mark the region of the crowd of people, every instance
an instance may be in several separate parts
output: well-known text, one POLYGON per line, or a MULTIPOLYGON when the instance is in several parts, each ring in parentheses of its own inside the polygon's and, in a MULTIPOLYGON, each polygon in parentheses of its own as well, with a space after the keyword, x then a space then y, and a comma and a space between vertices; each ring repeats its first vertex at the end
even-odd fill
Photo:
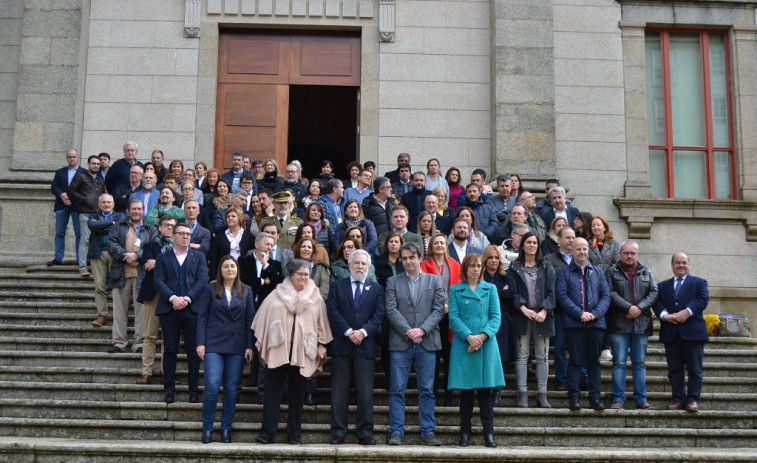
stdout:
POLYGON ((518 175, 499 174, 489 185, 485 170, 474 169, 467 184, 454 166, 443 175, 439 159, 428 159, 425 170, 413 171, 410 153, 399 154, 396 169, 378 177, 374 163, 349 163, 344 181, 335 176, 333 162, 323 160, 320 173, 305 179, 300 162, 292 160, 282 172, 274 159, 253 160, 238 151, 232 155, 232 168, 226 173, 200 162, 187 170, 180 160, 166 164, 162 150, 152 151, 149 163, 137 161, 138 143, 126 142, 122 158, 112 163, 108 153, 90 156, 84 169, 74 148, 66 153, 67 166, 57 170, 51 189, 56 199, 55 255, 48 266, 62 264, 68 220, 73 219, 79 274, 95 279, 96 327, 108 326, 107 294, 113 292, 112 353, 134 352, 142 355, 142 374, 135 382, 148 385, 161 372, 166 403, 175 402, 176 362, 182 337, 187 353, 189 402, 202 403, 203 443, 211 442, 219 391, 223 388, 222 442, 230 442, 234 412, 247 362, 264 413, 257 443, 275 443, 281 403, 287 401, 287 443, 300 443, 303 406, 315 404, 316 377, 330 361, 332 445, 344 444, 348 428, 349 390, 354 383, 357 404, 356 433, 359 444, 374 445, 373 393, 378 359, 389 394, 389 445, 402 445, 405 432, 405 395, 412 368, 416 373, 421 445, 439 446, 434 415, 438 394, 445 406, 453 405, 453 391, 460 391, 460 446, 469 446, 474 396, 478 399, 485 446, 495 447, 493 407, 501 406, 505 364, 513 363, 517 386, 516 407, 529 407, 528 372, 536 375, 536 406, 548 409, 549 345, 553 343, 555 390, 566 391, 570 410, 581 409, 581 390, 588 390, 589 407, 601 412, 601 360, 612 360, 612 409, 623 409, 626 399, 626 364, 630 352, 635 408, 650 409, 646 387, 646 352, 655 314, 661 320, 660 341, 664 343, 673 399, 668 409, 696 412, 702 387, 703 347, 708 338, 702 314, 708 303, 707 281, 689 274, 689 257, 679 252, 672 256, 673 277, 658 284, 651 271, 640 263, 638 242, 616 240, 606 219, 575 208, 557 179, 548 179, 542 201, 523 185, 518 175), (129 307, 135 315, 133 340, 127 337, 129 307), (156 366, 156 342, 162 332, 162 362, 156 366), (199 367, 204 362, 204 391, 199 394, 199 367))

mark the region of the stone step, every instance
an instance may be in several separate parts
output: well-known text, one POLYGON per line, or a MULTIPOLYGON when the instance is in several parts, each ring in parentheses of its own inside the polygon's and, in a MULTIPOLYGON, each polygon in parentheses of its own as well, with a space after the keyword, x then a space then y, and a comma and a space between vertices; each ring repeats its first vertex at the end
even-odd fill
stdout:
MULTIPOLYGON (((5 301, 0 301, 0 314, 9 313, 23 313, 27 314, 46 313, 88 314, 90 315, 95 314, 96 308, 94 301, 94 296, 92 296, 89 301, 32 301, 25 300, 5 301)), ((109 303, 109 309, 112 309, 112 303, 109 303)))
MULTIPOLYGON (((580 447, 628 448, 651 447, 662 448, 669 447, 710 448, 714 447, 753 448, 757 445, 757 429, 705 429, 677 428, 674 433, 663 434, 658 428, 642 428, 586 427, 578 434, 573 427, 557 427, 540 425, 529 427, 507 426, 495 426, 495 435, 499 444, 506 446, 558 446, 567 442, 580 447)), ((202 427, 199 417, 193 422, 173 422, 162 420, 109 420, 0 417, 0 435, 23 437, 65 437, 79 439, 130 439, 142 441, 166 440, 185 441, 198 441, 202 427)), ((302 427, 302 444, 321 444, 330 440, 329 423, 312 423, 305 421, 302 427)), ((260 423, 235 422, 235 442, 252 442, 260 429, 260 423)), ((445 445, 456 445, 459 435, 459 425, 436 427, 435 433, 445 445)), ((405 443, 418 444, 420 428, 409 424, 405 429, 405 443)), ((389 429, 387 425, 376 425, 374 429, 376 437, 381 439, 389 429)), ((596 423, 597 412, 583 410, 576 413, 596 423)), ((280 423, 278 441, 283 441, 286 424, 280 423)), ((474 427, 474 433, 480 434, 480 427, 474 427)))
MULTIPOLYGON (((168 405, 160 402, 98 401, 88 397, 86 400, 35 399, 31 401, 25 399, 7 398, 0 399, 0 411, 3 417, 22 418, 116 420, 137 420, 180 422, 196 422, 201 414, 202 404, 176 403, 168 405)), ((701 411, 697 414, 664 410, 630 410, 606 410, 602 415, 603 426, 609 428, 634 428, 743 429, 754 430, 756 425, 757 411, 701 411)), ((546 426, 564 428, 583 428, 596 426, 596 413, 575 413, 565 408, 539 409, 495 408, 495 426, 507 426, 523 428, 546 426)), ((256 423, 262 420, 263 405, 241 403, 237 405, 235 420, 239 422, 256 423)), ((435 417, 438 426, 454 426, 459 424, 459 408, 455 406, 443 407, 435 407, 435 417)), ((305 420, 314 423, 330 423, 331 406, 325 404, 305 408, 305 420)), ((374 408, 375 425, 389 425, 389 406, 377 404, 374 408)), ((418 425, 418 406, 406 406, 406 425, 418 425)), ((355 421, 356 406, 352 405, 350 409, 350 423, 355 421)), ((220 422, 222 405, 218 403, 215 420, 220 422)), ((282 405, 282 414, 289 408, 282 405)))
POLYGON ((0 289, 7 290, 35 290, 40 292, 51 291, 59 292, 63 293, 70 290, 76 290, 94 292, 94 284, 91 279, 81 277, 77 280, 67 279, 60 279, 38 278, 30 279, 24 275, 24 278, 15 279, 6 277, 0 279, 0 289))
POLYGON ((55 266, 48 266, 43 264, 27 266, 25 269, 25 273, 51 273, 63 275, 78 275, 79 268, 77 262, 73 259, 64 259, 63 265, 55 266))
MULTIPOLYGON (((107 461, 111 463, 170 461, 174 463, 195 463, 200 461, 249 462, 280 462, 307 461, 315 463, 356 462, 366 461, 366 448, 357 445, 353 435, 348 436, 347 444, 338 446, 320 444, 306 445, 288 445, 282 444, 266 445, 239 443, 237 437, 239 433, 234 433, 235 442, 230 444, 218 444, 219 435, 215 432, 214 443, 207 445, 199 443, 199 430, 194 440, 178 442, 168 440, 148 440, 141 442, 108 439, 76 440, 62 438, 0 437, 0 458, 7 457, 4 461, 25 462, 78 461, 86 454, 88 461, 107 461)), ((754 462, 754 450, 733 448, 637 448, 633 449, 584 447, 580 448, 561 445, 538 447, 523 446, 503 448, 504 442, 499 438, 500 449, 486 449, 481 444, 480 437, 474 435, 471 447, 461 448, 456 446, 435 448, 406 445, 396 447, 381 445, 370 448, 371 461, 434 463, 455 463, 473 461, 482 463, 509 462, 544 462, 585 463, 614 461, 635 462, 754 462)))
MULTIPOLYGON (((31 315, 27 313, 0 313, 0 329, 9 329, 5 327, 13 327, 13 329, 34 329, 38 327, 44 327, 62 333, 68 330, 77 335, 81 328, 93 328, 91 322, 96 318, 96 312, 94 309, 88 313, 40 313, 31 315)), ((130 309, 128 326, 133 326, 134 313, 130 309)), ((109 314, 108 322, 112 324, 112 314, 109 314)), ((67 337, 60 334, 54 337, 67 337)), ((110 324, 105 327, 110 329, 110 324)))
POLYGON ((93 300, 94 295, 92 290, 83 290, 79 289, 68 292, 63 292, 58 290, 48 292, 25 289, 0 289, 0 301, 9 302, 22 300, 27 301, 46 301, 51 299, 58 300, 80 301, 83 300, 93 300))

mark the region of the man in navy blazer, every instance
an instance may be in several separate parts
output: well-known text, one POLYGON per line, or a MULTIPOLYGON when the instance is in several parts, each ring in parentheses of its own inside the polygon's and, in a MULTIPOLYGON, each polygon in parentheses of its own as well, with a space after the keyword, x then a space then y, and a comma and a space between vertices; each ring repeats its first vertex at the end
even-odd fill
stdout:
POLYGON ((675 253, 672 258, 672 269, 675 277, 659 283, 659 298, 654 308, 655 312, 661 321, 659 340, 664 343, 668 370, 668 377, 672 387, 673 403, 666 408, 670 410, 685 410, 696 413, 699 409, 698 404, 702 388, 703 372, 704 343, 709 340, 706 324, 702 315, 707 306, 709 299, 708 285, 705 280, 689 274, 689 259, 685 253, 675 253), (688 371, 688 391, 685 383, 684 368, 688 371))
POLYGON ((87 170, 79 166, 79 155, 77 150, 73 148, 66 151, 66 156, 67 166, 57 170, 51 185, 51 191, 55 198, 54 210, 56 218, 56 229, 54 243, 55 248, 53 260, 47 262, 47 266, 61 265, 65 251, 65 236, 69 218, 73 221, 76 242, 75 246, 77 262, 79 262, 79 247, 81 234, 78 210, 77 205, 71 201, 66 192, 71 182, 76 175, 87 170))
POLYGON ((191 231, 190 248, 198 250, 207 258, 210 247, 211 232, 198 223, 198 218, 200 215, 200 207, 198 202, 193 199, 184 202, 183 208, 185 215, 185 223, 189 226, 191 231))
POLYGON ((554 218, 558 215, 564 216, 567 220, 570 227, 573 227, 574 220, 579 211, 578 209, 567 204, 566 193, 565 188, 558 186, 550 189, 547 195, 550 201, 551 207, 545 207, 541 212, 541 216, 548 230, 554 218))
POLYGON ((350 277, 341 279, 332 283, 326 303, 330 325, 335 336, 329 347, 329 353, 332 358, 331 389, 332 410, 331 419, 332 444, 343 444, 348 427, 349 384, 354 381, 356 390, 357 412, 356 431, 360 445, 376 445, 373 435, 373 391, 378 334, 385 312, 384 290, 380 285, 366 280, 371 263, 371 256, 365 249, 352 252, 349 258, 350 277))
POLYGON ((155 314, 159 316, 164 341, 163 378, 166 404, 174 402, 176 360, 181 336, 183 335, 187 354, 188 370, 188 381, 191 403, 198 403, 199 358, 196 351, 196 339, 197 311, 194 302, 199 300, 208 282, 208 272, 206 260, 202 253, 189 247, 191 230, 186 224, 180 224, 174 227, 174 252, 164 252, 157 257, 154 273, 154 282, 159 295, 155 314))
POLYGON ((462 263, 464 257, 468 254, 482 254, 482 250, 479 248, 468 244, 469 228, 470 226, 466 219, 459 218, 454 221, 452 232, 453 232, 453 239, 448 246, 448 250, 450 257, 457 261, 458 263, 462 263))

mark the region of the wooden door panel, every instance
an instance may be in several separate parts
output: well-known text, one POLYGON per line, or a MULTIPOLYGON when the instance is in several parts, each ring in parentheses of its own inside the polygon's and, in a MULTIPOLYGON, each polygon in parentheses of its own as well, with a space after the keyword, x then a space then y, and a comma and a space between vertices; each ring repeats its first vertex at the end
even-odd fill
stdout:
POLYGON ((219 43, 219 67, 218 78, 219 83, 287 83, 289 79, 290 38, 288 36, 272 35, 231 34, 222 34, 219 43))
POLYGON ((289 80, 289 84, 314 85, 360 86, 360 38, 356 36, 314 36, 306 35, 292 37, 290 57, 291 66, 289 80))
POLYGON ((225 100, 226 126, 236 125, 245 126, 260 126, 275 127, 277 123, 278 86, 265 84, 239 84, 230 86, 226 94, 225 100))

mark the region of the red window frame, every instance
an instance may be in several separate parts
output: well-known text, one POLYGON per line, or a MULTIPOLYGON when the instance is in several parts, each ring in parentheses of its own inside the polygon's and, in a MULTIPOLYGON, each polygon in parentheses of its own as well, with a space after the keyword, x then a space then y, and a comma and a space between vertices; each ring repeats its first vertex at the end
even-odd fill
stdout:
POLYGON ((706 165, 707 199, 729 201, 737 198, 733 118, 733 101, 731 83, 730 45, 728 31, 720 29, 679 29, 649 28, 645 31, 660 33, 662 59, 665 138, 665 145, 648 145, 649 150, 661 150, 665 152, 666 184, 666 198, 675 198, 675 183, 673 163, 673 151, 704 151, 706 155, 706 165), (705 146, 681 146, 673 144, 672 99, 671 91, 670 60, 669 38, 671 33, 697 33, 700 37, 700 44, 705 122, 705 146), (724 36, 725 60, 725 66, 727 89, 729 125, 729 147, 714 146, 712 112, 710 63, 709 46, 709 34, 715 34, 724 36), (715 198, 714 153, 723 152, 730 154, 730 198, 715 198))

